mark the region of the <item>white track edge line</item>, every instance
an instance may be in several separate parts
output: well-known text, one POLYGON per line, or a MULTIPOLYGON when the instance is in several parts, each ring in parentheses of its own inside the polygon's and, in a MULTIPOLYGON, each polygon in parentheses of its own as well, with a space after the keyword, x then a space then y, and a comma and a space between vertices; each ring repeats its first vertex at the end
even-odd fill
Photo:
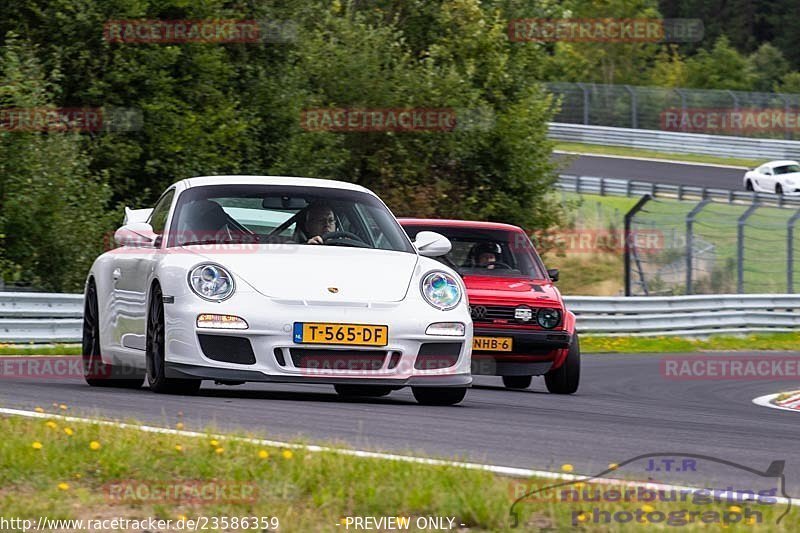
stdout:
POLYGON ((637 156, 630 156, 606 154, 600 154, 596 153, 558 150, 553 150, 553 154, 575 155, 593 157, 599 157, 615 159, 623 159, 644 161, 651 162, 658 162, 683 165, 700 166, 723 168, 742 170, 746 170, 750 167, 731 165, 696 162, 680 160, 656 158, 652 158, 637 156))
MULTIPOLYGON (((590 483, 648 488, 658 490, 704 490, 704 487, 697 487, 609 478, 595 478, 591 475, 571 474, 503 466, 425 458, 412 456, 301 444, 270 440, 200 432, 126 423, 108 420, 86 418, 6 408, 0 408, 0 415, 16 416, 29 418, 54 419, 78 423, 94 424, 153 433, 166 434, 196 438, 216 438, 280 448, 302 449, 311 452, 325 452, 348 456, 396 461, 434 466, 447 466, 472 470, 479 470, 519 478, 541 477, 548 479, 568 481, 586 481, 590 483)), ((775 503, 786 505, 791 503, 791 499, 776 496, 775 503)), ((729 491, 720 491, 720 497, 727 496, 729 491)))
POLYGON ((772 403, 774 399, 778 397, 782 393, 777 393, 773 394, 769 394, 752 399, 752 403, 763 407, 767 407, 780 410, 784 410, 794 412, 796 413, 800 412, 796 409, 789 408, 772 403))

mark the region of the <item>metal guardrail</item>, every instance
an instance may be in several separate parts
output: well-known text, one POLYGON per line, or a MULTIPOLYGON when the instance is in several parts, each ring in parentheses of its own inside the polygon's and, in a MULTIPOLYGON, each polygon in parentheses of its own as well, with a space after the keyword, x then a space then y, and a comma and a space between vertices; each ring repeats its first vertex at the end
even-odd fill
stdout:
POLYGON ((578 327, 582 333, 616 336, 652 336, 656 335, 697 336, 719 333, 782 332, 800 330, 800 295, 786 294, 770 295, 702 295, 659 297, 597 297, 577 296, 565 297, 568 308, 577 315, 578 327))
POLYGON ((83 305, 83 294, 38 293, 22 292, 0 292, 0 343, 42 343, 65 342, 69 343, 80 342, 81 336, 83 305))
MULTIPOLYGON (((779 332, 800 330, 800 295, 778 294, 774 295, 709 295, 662 297, 607 297, 575 296, 565 297, 566 304, 578 317, 578 329, 582 334, 620 336, 647 336, 660 335, 699 336, 717 333, 779 332)), ((0 343, 51 343, 56 342, 75 343, 81 341, 82 311, 82 294, 0 293, 0 343)))
POLYGON ((760 205, 765 206, 796 208, 800 207, 800 196, 790 196, 740 190, 733 190, 681 185, 661 184, 656 183, 603 177, 564 175, 560 175, 555 187, 561 190, 576 193, 638 197, 649 194, 655 198, 663 198, 698 201, 707 199, 717 202, 746 205, 756 202, 760 205))
POLYGON ((668 153, 689 154, 700 154, 724 157, 758 159, 800 159, 800 141, 794 141, 674 132, 562 123, 550 123, 548 136, 552 139, 563 141, 644 149, 668 153))

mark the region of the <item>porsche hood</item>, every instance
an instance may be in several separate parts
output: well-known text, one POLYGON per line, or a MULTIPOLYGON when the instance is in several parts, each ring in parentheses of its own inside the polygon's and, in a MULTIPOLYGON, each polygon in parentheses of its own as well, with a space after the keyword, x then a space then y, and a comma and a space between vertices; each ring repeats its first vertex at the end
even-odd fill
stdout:
POLYGON ((198 264, 204 259, 222 265, 236 277, 244 281, 265 296, 281 300, 325 302, 344 302, 348 301, 369 302, 397 302, 404 299, 416 267, 418 256, 410 253, 362 248, 306 245, 257 245, 250 251, 240 251, 236 253, 222 249, 209 252, 197 246, 183 247, 198 256, 198 264))

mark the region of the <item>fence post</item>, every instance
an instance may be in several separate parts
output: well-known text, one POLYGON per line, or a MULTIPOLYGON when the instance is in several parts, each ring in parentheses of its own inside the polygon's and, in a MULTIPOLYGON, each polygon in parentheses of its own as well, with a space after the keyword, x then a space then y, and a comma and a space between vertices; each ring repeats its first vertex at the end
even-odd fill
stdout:
MULTIPOLYGON (((686 115, 686 98, 684 93, 682 89, 676 87, 675 92, 679 95, 681 103, 681 115, 682 117, 686 115)), ((685 128, 680 128, 682 129, 680 130, 685 132, 685 128)))
POLYGON ((733 101, 734 109, 735 112, 738 112, 739 108, 739 103, 738 98, 734 92, 730 90, 726 90, 726 91, 731 97, 733 101))
POLYGON ((686 227, 686 294, 689 295, 693 293, 692 265, 693 261, 693 224, 696 217, 700 212, 711 200, 707 198, 705 198, 695 206, 690 212, 685 219, 686 227))
POLYGON ((744 270, 743 266, 744 258, 744 226, 747 220, 758 207, 758 202, 754 202, 739 218, 737 222, 737 292, 740 294, 744 292, 744 278, 743 280, 744 270))
POLYGON ((631 222, 634 216, 643 208, 646 203, 652 199, 652 195, 644 194, 639 200, 625 215, 624 220, 624 254, 625 296, 631 296, 632 292, 631 268, 630 261, 630 242, 631 222))
POLYGON ((637 103, 637 97, 636 93, 634 89, 628 85, 622 85, 630 95, 631 103, 630 112, 631 110, 631 128, 638 129, 637 103))
POLYGON ((582 90, 583 94, 583 125, 589 125, 589 109, 590 103, 588 90, 583 83, 577 83, 578 87, 582 90))
POLYGON ((794 253, 794 228, 797 221, 800 217, 800 209, 788 220, 787 231, 787 293, 794 293, 793 269, 794 263, 793 259, 794 253))
MULTIPOLYGON (((784 102, 784 108, 785 114, 784 121, 786 121, 786 118, 790 115, 791 111, 791 107, 789 99, 787 95, 783 94, 781 96, 784 102)), ((786 124, 784 134, 784 138, 789 141, 792 137, 791 134, 791 130, 788 124, 786 124)))

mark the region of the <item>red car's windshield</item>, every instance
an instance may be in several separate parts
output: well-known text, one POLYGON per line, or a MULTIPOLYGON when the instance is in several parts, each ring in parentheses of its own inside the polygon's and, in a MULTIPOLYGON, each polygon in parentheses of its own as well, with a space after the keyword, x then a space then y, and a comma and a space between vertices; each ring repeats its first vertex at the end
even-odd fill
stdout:
POLYGON ((452 249, 447 255, 436 258, 464 275, 481 275, 499 277, 521 277, 535 279, 548 279, 543 265, 531 241, 524 232, 492 229, 442 226, 401 224, 413 241, 419 231, 434 231, 447 237, 452 242, 452 249))

